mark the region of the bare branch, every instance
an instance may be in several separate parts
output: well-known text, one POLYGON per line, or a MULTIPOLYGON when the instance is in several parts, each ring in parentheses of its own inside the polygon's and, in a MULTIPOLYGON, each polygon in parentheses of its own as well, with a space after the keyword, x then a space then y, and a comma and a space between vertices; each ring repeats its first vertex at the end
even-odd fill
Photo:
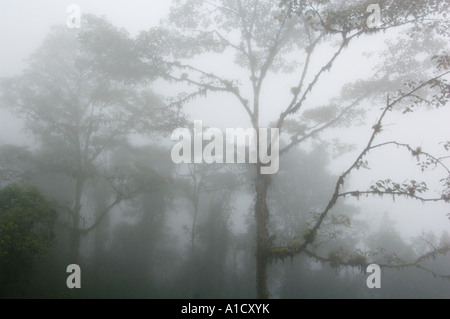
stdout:
MULTIPOLYGON (((450 275, 444 275, 440 274, 421 265, 423 262, 432 258, 435 258, 439 255, 446 255, 450 250, 450 246, 444 246, 444 247, 436 249, 416 259, 416 261, 409 263, 405 263, 383 264, 378 263, 376 264, 382 268, 396 269, 400 270, 406 268, 410 268, 414 267, 423 270, 432 274, 436 278, 438 278, 450 280, 450 275)), ((307 249, 304 251, 307 256, 316 260, 323 263, 329 263, 334 265, 332 266, 341 266, 360 267, 361 270, 366 268, 369 265, 373 263, 366 260, 364 255, 355 256, 361 258, 351 258, 351 257, 346 260, 341 260, 337 261, 331 258, 321 256, 307 249)))
POLYGON ((448 202, 448 199, 444 198, 427 198, 416 195, 409 192, 399 191, 348 191, 350 192, 345 192, 338 195, 338 197, 344 197, 350 196, 357 197, 367 195, 376 195, 380 196, 387 195, 395 196, 399 197, 399 196, 418 200, 422 202, 436 202, 443 201, 448 202))
POLYGON ((440 75, 425 82, 413 89, 409 92, 391 102, 388 94, 386 105, 376 125, 373 126, 373 132, 367 145, 359 155, 353 164, 339 177, 335 187, 335 190, 328 204, 319 217, 316 223, 304 237, 305 241, 301 246, 297 247, 292 253, 297 254, 305 250, 307 246, 315 240, 317 233, 331 209, 335 206, 340 196, 340 191, 344 183, 345 179, 354 169, 358 167, 358 163, 363 159, 370 150, 376 137, 381 131, 382 123, 388 111, 392 110, 395 105, 405 98, 413 94, 422 88, 433 83, 435 80, 444 76, 450 72, 450 70, 440 75))
POLYGON ((394 145, 408 149, 414 156, 424 155, 434 161, 436 165, 438 164, 450 174, 450 169, 443 163, 442 162, 443 159, 446 159, 446 157, 441 158, 437 158, 430 154, 419 149, 414 149, 408 144, 401 143, 393 141, 389 141, 391 142, 387 142, 376 145, 370 147, 370 150, 383 147, 389 145, 394 145))
POLYGON ((338 116, 324 124, 318 127, 313 129, 312 131, 305 135, 304 135, 300 138, 297 137, 299 136, 294 136, 292 141, 282 149, 280 151, 280 155, 281 155, 287 152, 293 147, 305 141, 310 138, 315 136, 323 131, 328 128, 332 126, 341 120, 348 112, 349 111, 359 103, 364 97, 360 97, 351 104, 343 109, 341 113, 338 116))
POLYGON ((294 94, 293 98, 291 102, 287 108, 286 111, 282 112, 278 121, 277 127, 282 128, 285 118, 290 114, 289 110, 293 108, 303 88, 305 79, 309 69, 311 58, 315 48, 318 43, 322 38, 325 34, 321 34, 314 42, 310 43, 310 45, 307 49, 307 54, 300 79, 298 85, 294 88, 292 93, 294 94))
POLYGON ((109 214, 109 212, 123 200, 123 198, 118 194, 113 202, 104 209, 98 216, 95 221, 90 227, 82 229, 80 229, 80 233, 83 234, 87 234, 98 226, 103 219, 109 214))
POLYGON ((229 46, 235 49, 239 52, 243 53, 245 56, 249 57, 248 54, 243 48, 236 45, 232 43, 222 35, 219 31, 215 30, 214 29, 214 33, 216 33, 222 41, 223 41, 229 46))
MULTIPOLYGON (((211 83, 203 83, 192 79, 186 76, 181 76, 180 78, 169 75, 165 75, 169 79, 178 82, 185 82, 202 88, 208 91, 217 92, 227 92, 233 94, 240 102, 249 116, 253 123, 254 121, 254 115, 248 105, 249 101, 240 94, 239 89, 231 85, 232 82, 224 79, 212 73, 208 73, 190 65, 176 63, 172 65, 184 69, 188 69, 198 73, 205 77, 218 81, 218 82, 224 86, 218 86, 211 83)), ((188 96, 186 99, 189 99, 190 97, 206 91, 201 90, 188 96)))
POLYGON ((306 99, 307 96, 312 90, 317 83, 323 73, 331 68, 334 62, 348 44, 350 40, 350 38, 346 38, 344 35, 344 38, 339 48, 335 54, 333 56, 319 71, 315 76, 313 80, 310 83, 300 99, 298 103, 297 103, 293 106, 288 108, 284 113, 286 113, 285 117, 290 114, 296 113, 301 107, 306 99))

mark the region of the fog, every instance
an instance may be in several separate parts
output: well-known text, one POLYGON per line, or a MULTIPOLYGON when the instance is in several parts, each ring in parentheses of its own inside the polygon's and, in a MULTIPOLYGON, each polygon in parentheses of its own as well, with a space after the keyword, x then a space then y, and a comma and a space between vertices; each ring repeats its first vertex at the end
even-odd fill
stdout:
POLYGON ((448 2, 382 0, 379 25, 370 27, 371 12, 365 9, 375 1, 313 1, 306 4, 290 0, 176 1, 158 0, 108 1, 0 0, 0 271, 0 298, 283 298, 450 298, 449 228, 450 171, 449 110, 450 75, 448 2), (381 287, 370 287, 368 265, 380 265, 381 287), (68 265, 79 265, 82 287, 70 287, 68 265), (76 26, 78 16, 67 10, 72 3, 80 8, 80 28, 76 26), (280 158, 274 172, 263 172, 280 158), (203 130, 198 132, 193 122, 202 120, 203 130), (248 131, 229 137, 238 127, 248 131))

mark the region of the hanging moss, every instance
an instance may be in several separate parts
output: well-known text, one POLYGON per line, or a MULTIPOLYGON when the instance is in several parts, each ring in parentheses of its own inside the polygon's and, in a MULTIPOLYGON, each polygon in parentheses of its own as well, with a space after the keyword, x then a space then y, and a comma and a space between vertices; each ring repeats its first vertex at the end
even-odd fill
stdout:
POLYGON ((312 242, 314 238, 314 234, 313 234, 312 230, 307 230, 304 234, 303 236, 306 242, 312 242))
POLYGON ((352 255, 349 259, 347 263, 348 265, 354 267, 358 267, 362 272, 367 264, 366 256, 358 254, 356 255, 352 255))
POLYGON ((290 249, 286 247, 282 247, 280 248, 275 248, 271 249, 270 253, 268 258, 269 262, 278 261, 278 260, 283 261, 287 258, 293 258, 294 256, 294 252, 290 249))
POLYGON ((289 246, 290 249, 295 251, 301 248, 302 244, 300 241, 296 240, 295 240, 291 242, 289 246))
POLYGON ((336 268, 342 265, 343 261, 343 260, 339 252, 333 251, 328 254, 328 259, 331 267, 336 268))

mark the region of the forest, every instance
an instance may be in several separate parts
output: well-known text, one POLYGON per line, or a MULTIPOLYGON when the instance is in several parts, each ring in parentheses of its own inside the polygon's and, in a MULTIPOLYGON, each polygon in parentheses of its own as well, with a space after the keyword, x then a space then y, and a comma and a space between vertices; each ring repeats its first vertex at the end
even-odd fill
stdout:
MULTIPOLYGON (((275 0, 180 0, 148 2, 148 11, 161 5, 168 9, 156 24, 131 32, 125 26, 133 21, 133 1, 110 4, 124 19, 119 22, 93 9, 83 0, 70 11, 61 10, 62 22, 54 24, 14 73, 1 71, 10 61, 3 58, 0 67, 0 298, 28 298, 265 299, 321 299, 450 298, 450 82, 450 0, 275 0), (381 282, 375 289, 368 284, 370 264, 381 268, 381 282), (81 270, 77 285, 68 285, 74 264, 81 270)), ((15 31, 8 37, 25 42, 15 31)), ((9 40, 2 32, 0 42, 9 40)))

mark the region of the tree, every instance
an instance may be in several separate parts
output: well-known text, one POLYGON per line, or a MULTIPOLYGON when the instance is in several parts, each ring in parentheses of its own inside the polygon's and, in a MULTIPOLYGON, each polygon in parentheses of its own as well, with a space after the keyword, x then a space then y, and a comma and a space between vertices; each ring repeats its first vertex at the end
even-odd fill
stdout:
POLYGON ((185 275, 188 279, 181 279, 186 283, 189 296, 193 297, 219 295, 224 292, 217 288, 222 284, 216 282, 221 280, 224 282, 223 276, 214 276, 218 273, 224 275, 225 261, 228 253, 229 239, 231 232, 229 225, 231 208, 229 199, 241 184, 236 172, 223 164, 213 165, 207 167, 199 164, 189 164, 184 166, 179 166, 176 175, 178 182, 178 187, 193 209, 192 224, 189 231, 188 226, 184 225, 185 230, 190 232, 190 245, 185 275), (208 276, 207 285, 202 284, 208 276), (215 288, 210 287, 216 284, 215 288), (205 291, 210 288, 209 292, 205 291))
POLYGON ((0 187, 4 187, 9 184, 18 183, 29 183, 31 175, 35 173, 37 169, 36 165, 36 161, 32 153, 25 147, 9 145, 4 145, 0 147, 0 178, 1 182, 0 187))
MULTIPOLYGON (((122 169, 127 171, 129 163, 137 162, 140 169, 134 179, 140 178, 147 186, 142 188, 142 192, 131 201, 121 207, 124 215, 128 217, 126 222, 118 223, 113 229, 112 238, 104 239, 98 238, 100 248, 94 253, 94 271, 89 270, 88 278, 93 288, 85 295, 90 297, 129 298, 133 297, 142 298, 161 298, 166 288, 163 286, 165 277, 169 275, 170 268, 177 264, 170 259, 171 251, 170 243, 171 235, 166 224, 168 206, 172 197, 171 182, 172 163, 165 160, 169 152, 165 149, 155 149, 155 147, 147 147, 136 150, 131 154, 125 153, 124 163, 122 169), (98 282, 107 281, 111 278, 117 278, 106 288, 98 282), (112 244, 107 244, 110 239, 112 244)), ((109 224, 107 230, 113 228, 109 224)))
POLYGON ((450 177, 445 178, 442 193, 437 199, 419 196, 427 191, 426 185, 413 180, 403 183, 380 181, 368 190, 347 192, 343 191, 344 182, 351 172, 366 166, 366 156, 370 152, 394 145, 411 153, 427 168, 438 165, 446 175, 449 171, 444 164, 444 160, 406 144, 395 141, 375 143, 382 132, 385 118, 390 112, 401 108, 405 113, 417 110, 423 104, 439 107, 447 104, 449 98, 447 76, 449 72, 448 55, 441 51, 448 49, 448 22, 443 15, 449 8, 449 1, 396 1, 392 0, 380 1, 383 13, 379 28, 372 28, 367 24, 369 0, 349 4, 342 1, 256 1, 213 1, 203 2, 193 0, 176 2, 164 26, 142 33, 138 41, 143 62, 152 67, 156 55, 160 58, 160 73, 165 79, 173 83, 189 85, 195 89, 186 90, 172 100, 172 105, 180 107, 196 98, 212 93, 231 95, 247 117, 253 128, 258 130, 271 115, 263 114, 270 94, 269 77, 278 72, 291 72, 294 83, 285 93, 279 92, 279 99, 268 103, 275 104, 279 113, 268 122, 271 127, 280 129, 284 144, 280 151, 281 155, 306 142, 319 137, 327 130, 348 125, 360 115, 362 102, 371 97, 371 102, 383 109, 373 129, 369 141, 350 168, 339 176, 330 199, 323 210, 317 214, 316 222, 302 237, 302 243, 294 248, 286 246, 273 247, 269 227, 271 215, 267 203, 273 177, 261 174, 262 161, 257 163, 254 186, 255 198, 254 213, 256 224, 256 289, 258 298, 269 298, 267 283, 268 261, 283 248, 287 256, 307 254, 325 262, 330 260, 318 256, 308 248, 315 241, 320 230, 338 201, 346 196, 377 195, 401 196, 421 200, 449 201, 450 177), (397 55, 385 59, 389 63, 381 63, 380 76, 348 85, 331 101, 320 107, 315 106, 311 96, 317 89, 319 81, 339 62, 339 58, 357 38, 373 36, 394 29, 407 33, 391 47, 397 55), (246 77, 197 65, 205 54, 215 54, 217 65, 223 65, 225 60, 233 54, 228 70, 245 70, 246 77), (324 47, 330 52, 319 67, 314 67, 314 61, 324 47), (426 55, 425 63, 418 58, 419 52, 426 55), (418 40, 427 42, 427 46, 414 45, 418 40))
POLYGON ((126 163, 120 162, 121 154, 132 151, 134 147, 130 141, 130 135, 152 133, 154 137, 160 132, 170 128, 175 117, 150 90, 142 88, 142 84, 148 83, 151 71, 135 58, 134 42, 124 30, 117 29, 104 19, 86 15, 83 29, 69 29, 65 27, 55 27, 39 49, 31 56, 28 69, 20 76, 2 81, 2 104, 26 119, 26 129, 38 140, 40 170, 61 176, 70 184, 71 195, 66 202, 59 201, 63 211, 71 217, 67 226, 70 230, 70 247, 72 263, 77 263, 81 236, 90 232, 122 201, 132 198, 144 189, 150 181, 142 179, 147 173, 140 171, 135 162, 126 163), (109 185, 107 200, 101 211, 93 213, 85 199, 89 197, 88 184, 95 180, 101 180, 109 185), (146 81, 139 82, 139 74, 145 71, 146 81))
POLYGON ((57 215, 57 211, 51 202, 45 199, 36 188, 27 186, 20 186, 17 184, 10 184, 0 190, 0 288, 7 288, 10 284, 20 282, 26 277, 35 259, 47 252, 53 241, 53 228, 57 215))

